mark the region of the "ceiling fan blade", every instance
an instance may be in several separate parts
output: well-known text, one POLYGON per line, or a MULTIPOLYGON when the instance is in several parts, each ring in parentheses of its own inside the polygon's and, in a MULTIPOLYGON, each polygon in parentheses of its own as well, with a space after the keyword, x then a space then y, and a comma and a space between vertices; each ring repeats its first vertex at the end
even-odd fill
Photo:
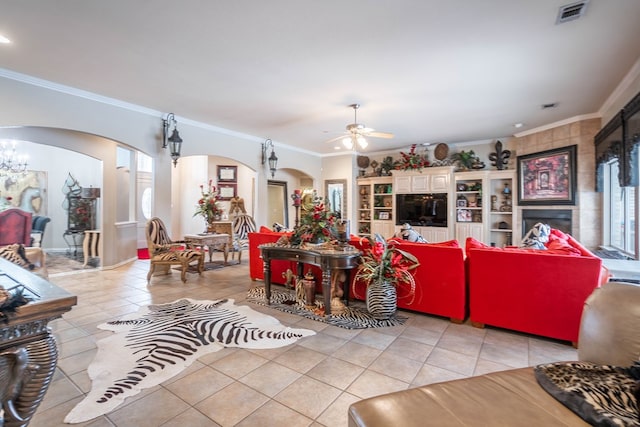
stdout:
POLYGON ((327 143, 331 143, 337 141, 339 141, 345 138, 350 136, 347 134, 343 134, 337 137, 332 138, 324 142, 327 143))
POLYGON ((366 136, 368 136, 380 138, 385 138, 389 139, 394 137, 394 133, 380 132, 373 131, 366 134, 366 136))

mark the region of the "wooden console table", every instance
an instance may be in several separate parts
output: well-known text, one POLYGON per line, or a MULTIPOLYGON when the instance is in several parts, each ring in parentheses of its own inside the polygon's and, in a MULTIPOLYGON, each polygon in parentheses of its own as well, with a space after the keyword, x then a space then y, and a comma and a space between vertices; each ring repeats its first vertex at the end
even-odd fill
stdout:
POLYGON ((360 256, 360 252, 352 246, 347 246, 343 248, 324 250, 326 249, 304 249, 285 246, 279 246, 275 244, 265 244, 259 246, 264 264, 265 295, 267 304, 270 304, 271 290, 271 260, 285 260, 297 262, 297 271, 298 277, 302 277, 303 273, 303 264, 311 264, 320 267, 322 271, 322 286, 325 309, 325 315, 331 315, 331 276, 332 270, 338 269, 345 270, 347 277, 346 285, 344 291, 344 297, 348 302, 348 297, 350 281, 350 270, 356 267, 360 256))
POLYGON ((222 250, 224 255, 224 264, 228 265, 228 258, 229 234, 208 233, 208 234, 185 235, 184 238, 188 245, 207 246, 209 253, 209 259, 212 263, 212 257, 213 249, 222 250))
POLYGON ((47 326, 50 321, 59 317, 77 303, 76 297, 47 281, 3 259, 0 259, 0 284, 7 290, 17 287, 23 287, 25 296, 29 297, 32 301, 18 308, 15 313, 9 315, 9 320, 5 323, 0 322, 0 400, 5 419, 0 418, 0 426, 10 427, 27 426, 41 401, 42 401, 50 383, 57 363, 58 351, 54 337, 47 326))

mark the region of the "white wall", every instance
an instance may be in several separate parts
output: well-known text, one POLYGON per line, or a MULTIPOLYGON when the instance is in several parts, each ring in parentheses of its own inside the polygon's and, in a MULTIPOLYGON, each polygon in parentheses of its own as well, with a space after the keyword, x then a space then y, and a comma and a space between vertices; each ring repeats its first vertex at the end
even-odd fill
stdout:
MULTIPOLYGON (((118 237, 115 205, 117 187, 115 182, 116 148, 118 143, 139 150, 154 159, 154 191, 153 214, 164 219, 172 236, 181 233, 182 207, 174 196, 183 190, 179 177, 183 163, 181 158, 174 170, 168 151, 161 148, 162 117, 169 112, 159 112, 87 94, 47 82, 32 79, 27 83, 0 75, 0 91, 4 105, 12 106, 3 110, 0 138, 15 138, 68 149, 101 160, 102 192, 103 265, 111 266, 135 256, 136 242, 135 236, 125 245, 115 241, 118 237)), ((258 223, 264 222, 260 206, 266 206, 268 168, 261 164, 261 144, 265 138, 245 135, 197 123, 181 118, 176 110, 180 134, 183 139, 183 156, 212 155, 234 160, 255 171, 255 216, 258 223)), ((274 141, 278 159, 278 169, 300 170, 317 180, 321 173, 319 156, 282 145, 274 141)), ((52 170, 60 168, 66 176, 69 167, 67 162, 52 164, 52 170)), ((192 210, 191 203, 187 209, 187 213, 192 210)))

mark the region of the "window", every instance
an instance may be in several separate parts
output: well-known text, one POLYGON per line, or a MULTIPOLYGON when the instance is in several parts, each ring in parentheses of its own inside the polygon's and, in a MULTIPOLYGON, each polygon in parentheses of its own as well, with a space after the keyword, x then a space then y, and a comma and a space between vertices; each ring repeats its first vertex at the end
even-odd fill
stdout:
POLYGON ((608 245, 618 250, 635 259, 637 250, 636 245, 636 197, 637 187, 620 187, 618 178, 619 168, 619 163, 617 159, 605 165, 605 173, 606 185, 605 196, 608 215, 605 215, 605 229, 609 238, 604 241, 608 241, 608 245))

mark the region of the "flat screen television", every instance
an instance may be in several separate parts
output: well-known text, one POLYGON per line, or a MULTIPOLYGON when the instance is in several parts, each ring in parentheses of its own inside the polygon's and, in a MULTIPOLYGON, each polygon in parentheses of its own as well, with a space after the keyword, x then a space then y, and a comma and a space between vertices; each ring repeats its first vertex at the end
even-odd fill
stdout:
POLYGON ((400 225, 408 223, 414 226, 422 226, 447 227, 448 208, 447 205, 447 193, 429 193, 427 194, 396 194, 396 225, 400 225))

